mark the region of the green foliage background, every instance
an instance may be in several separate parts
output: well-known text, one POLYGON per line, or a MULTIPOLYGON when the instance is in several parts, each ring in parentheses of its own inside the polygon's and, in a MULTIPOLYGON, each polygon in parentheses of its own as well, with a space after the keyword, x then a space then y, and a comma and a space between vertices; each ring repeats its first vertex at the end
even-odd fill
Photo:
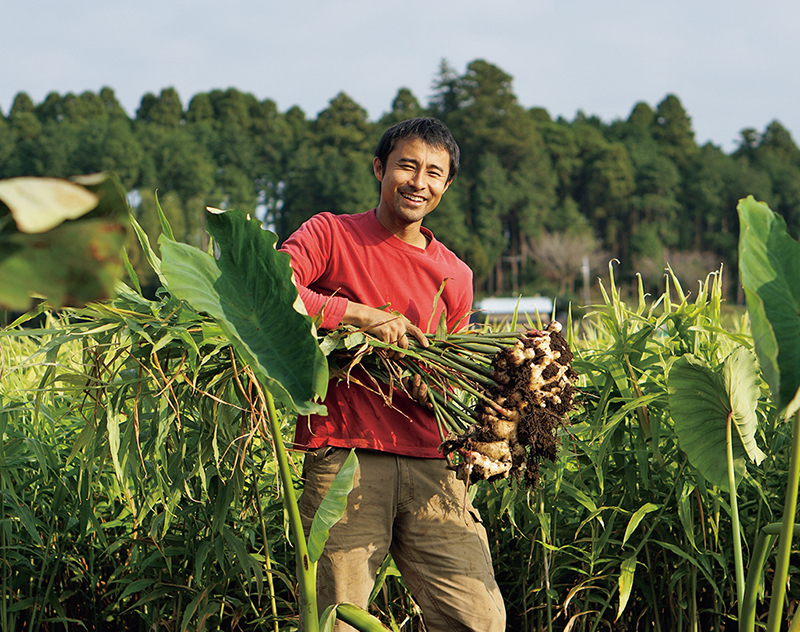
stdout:
MULTIPOLYGON (((743 129, 736 150, 728 154, 712 144, 696 145, 690 117, 675 94, 654 105, 635 103, 627 119, 607 122, 581 112, 572 120, 553 119, 543 107, 526 109, 518 103, 509 74, 484 60, 474 60, 461 74, 443 61, 428 102, 423 104, 407 89, 402 87, 381 120, 369 121, 365 110, 343 92, 333 97, 327 107, 312 118, 296 107, 280 113, 274 101, 231 89, 194 94, 185 105, 172 87, 144 95, 133 119, 120 107, 111 88, 76 95, 52 93, 37 105, 24 92, 17 95, 6 117, 0 113, 0 179, 20 175, 68 176, 105 170, 116 171, 126 191, 138 191, 137 219, 153 239, 158 234, 153 192, 156 188, 178 241, 205 246, 204 206, 244 210, 264 218, 283 240, 303 221, 318 212, 357 213, 375 206, 378 185, 371 173, 372 151, 385 126, 411 116, 432 114, 446 121, 463 149, 463 170, 438 210, 426 220, 438 237, 474 267, 477 294, 550 293, 570 298, 579 288, 583 255, 590 256, 595 279, 612 256, 621 261, 620 279, 627 281, 633 271, 642 273, 647 290, 663 292, 663 267, 667 260, 687 286, 721 264, 736 271, 738 224, 736 201, 750 193, 784 217, 792 235, 800 230, 800 149, 777 120, 761 131, 743 129), (573 247, 545 251, 555 236, 573 247)), ((133 253, 134 263, 143 280, 156 284, 142 257, 133 253)))
MULTIPOLYGON (((580 113, 570 122, 517 104, 510 75, 478 59, 461 75, 443 63, 427 106, 402 88, 387 114, 377 123, 343 93, 312 121, 296 107, 281 114, 273 103, 231 89, 195 95, 185 108, 172 88, 144 96, 133 120, 122 110, 110 89, 78 95, 50 95, 38 105, 22 92, 0 124, 0 178, 22 175, 66 176, 112 169, 127 190, 140 194, 135 214, 154 244, 160 230, 154 188, 178 241, 206 248, 205 205, 234 208, 260 216, 283 237, 316 212, 358 213, 375 205, 378 187, 370 171, 373 148, 386 125, 422 113, 443 118, 463 146, 463 171, 428 223, 437 235, 475 268, 477 293, 550 291, 569 296, 575 288, 576 263, 558 252, 621 260, 616 273, 596 295, 603 297, 572 333, 582 396, 556 463, 543 465, 543 485, 533 492, 505 483, 472 487, 487 526, 512 629, 527 630, 725 630, 736 615, 729 497, 705 481, 681 450, 669 409, 667 374, 679 357, 690 355, 717 373, 735 345, 755 346, 744 323, 723 321, 722 301, 730 284, 719 272, 707 278, 691 298, 683 291, 721 262, 736 270, 738 227, 736 200, 751 192, 783 216, 790 235, 800 228, 800 149, 776 120, 761 133, 744 129, 737 149, 729 155, 713 145, 696 146, 688 114, 673 94, 655 106, 637 103, 627 120, 607 122, 580 113), (632 286, 639 299, 629 306, 620 285, 632 286), (672 263, 676 274, 663 281, 663 261, 672 263)), ((253 374, 238 362, 220 328, 157 288, 156 276, 131 241, 130 256, 141 280, 152 285, 146 297, 124 286, 115 300, 43 317, 34 330, 0 330, 0 630, 292 629, 298 617, 293 562, 269 437, 264 436, 264 397, 253 374)), ((748 544, 781 513, 791 432, 769 403, 766 384, 759 380, 756 443, 768 456, 746 470, 739 486, 742 540, 748 544)), ((419 615, 389 562, 371 609, 406 629, 419 629, 419 615)), ((297 420, 281 411, 286 440, 297 420)), ((790 585, 789 612, 796 610, 800 596, 790 585)), ((767 585, 775 568, 769 560, 764 572, 767 585)), ((790 573, 799 565, 795 548, 790 573)))

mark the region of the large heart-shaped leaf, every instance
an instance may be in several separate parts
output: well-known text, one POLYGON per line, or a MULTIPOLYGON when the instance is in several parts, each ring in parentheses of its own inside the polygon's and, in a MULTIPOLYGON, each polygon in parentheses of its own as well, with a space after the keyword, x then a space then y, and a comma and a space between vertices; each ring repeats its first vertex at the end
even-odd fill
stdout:
POLYGON ((707 363, 689 354, 682 356, 671 367, 668 376, 668 395, 671 415, 680 446, 690 462, 706 480, 724 490, 729 491, 727 452, 727 426, 729 415, 731 416, 733 453, 737 484, 743 473, 746 456, 758 464, 765 457, 755 444, 756 419, 755 411, 758 394, 758 374, 752 354, 744 348, 738 348, 725 361, 722 375, 716 374, 707 363))
POLYGON ((755 439, 758 423, 758 418, 756 414, 757 402, 760 395, 760 377, 756 359, 750 351, 744 347, 739 346, 735 348, 723 363, 723 380, 733 416, 734 446, 737 437, 749 460, 759 465, 766 456, 757 445, 755 439))
POLYGON ((739 202, 737 208, 740 220, 739 262, 740 278, 745 291, 756 351, 765 379, 769 385, 774 402, 782 411, 792 401, 800 386, 800 243, 787 234, 785 221, 770 210, 766 204, 757 202, 751 195, 739 202))
POLYGON ((125 195, 115 178, 107 174, 94 174, 72 182, 47 178, 20 178, 0 182, 0 305, 20 312, 30 307, 34 297, 46 297, 52 306, 81 306, 90 301, 102 300, 113 296, 115 282, 122 271, 122 249, 126 238, 128 205, 125 195))
POLYGON ((265 385, 277 399, 292 406, 302 414, 325 413, 325 407, 313 401, 317 395, 324 398, 328 377, 327 362, 312 332, 312 319, 296 310, 294 304, 299 301, 297 290, 293 283, 288 254, 275 251, 276 235, 262 229, 260 223, 243 212, 231 212, 207 215, 207 227, 217 243, 220 253, 219 260, 197 248, 176 242, 162 235, 159 240, 162 255, 161 270, 170 292, 175 296, 188 302, 193 308, 214 318, 231 341, 240 355, 260 376, 265 385))

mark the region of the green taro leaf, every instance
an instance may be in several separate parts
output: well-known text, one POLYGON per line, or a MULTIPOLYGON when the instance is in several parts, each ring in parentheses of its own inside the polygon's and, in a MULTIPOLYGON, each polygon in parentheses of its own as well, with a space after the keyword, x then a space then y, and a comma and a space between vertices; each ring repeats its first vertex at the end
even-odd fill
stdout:
POLYGON ((758 394, 758 374, 752 354, 740 346, 723 363, 723 376, 716 374, 706 362, 687 354, 675 361, 668 374, 668 395, 670 410, 679 444, 691 463, 707 481, 729 492, 727 457, 727 416, 732 415, 732 435, 734 466, 738 481, 744 470, 746 456, 759 463, 764 455, 755 444, 754 436, 756 429, 755 407, 758 394))
POLYGON ((800 244, 787 233, 785 221, 766 205, 749 196, 739 201, 737 208, 740 220, 739 260, 740 278, 745 292, 755 347, 762 370, 777 407, 782 410, 793 400, 800 384, 800 281, 800 244))
POLYGON ((18 177, 0 181, 0 201, 4 202, 11 214, 17 227, 21 232, 32 234, 47 232, 68 219, 76 219, 96 207, 98 202, 97 196, 82 186, 66 180, 56 178, 18 177))
POLYGON ((128 205, 125 194, 114 177, 107 174, 77 177, 74 182, 47 178, 18 178, 0 181, 0 306, 19 311, 29 310, 35 297, 44 297, 54 306, 81 306, 89 302, 107 299, 113 296, 116 280, 123 271, 122 250, 126 238, 128 205))
POLYGON ((347 506, 347 497, 353 487, 358 461, 354 450, 351 450, 340 470, 336 475, 330 487, 318 509, 313 519, 308 539, 308 553, 310 561, 315 562, 320 558, 329 535, 330 528, 334 526, 343 516, 347 506))
POLYGON ((276 235, 262 229, 259 221, 242 212, 231 211, 207 216, 207 226, 220 250, 219 260, 197 248, 176 242, 162 235, 159 240, 162 256, 161 271, 170 292, 178 298, 187 301, 195 310, 209 314, 217 323, 242 357, 260 376, 265 385, 277 399, 292 406, 301 414, 326 413, 325 407, 313 401, 316 396, 325 397, 328 377, 327 362, 312 332, 312 320, 295 309, 295 303, 300 303, 297 290, 292 281, 288 255, 275 250, 276 235))
POLYGON ((756 359, 750 351, 741 346, 735 348, 723 363, 723 378, 726 391, 729 396, 734 423, 733 428, 736 432, 733 437, 735 442, 737 436, 749 459, 758 465, 764 460, 765 454, 758 448, 755 439, 758 423, 756 412, 757 401, 760 395, 760 380, 756 359))

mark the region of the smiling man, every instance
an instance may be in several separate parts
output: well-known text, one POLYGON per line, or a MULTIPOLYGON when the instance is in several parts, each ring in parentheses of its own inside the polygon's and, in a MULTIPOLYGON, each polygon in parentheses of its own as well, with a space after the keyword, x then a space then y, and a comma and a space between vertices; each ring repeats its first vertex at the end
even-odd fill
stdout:
POLYGON ((393 234, 407 242, 422 248, 427 247, 427 240, 421 231, 421 223, 425 216, 435 208, 452 181, 450 177, 450 156, 445 148, 432 147, 420 138, 407 138, 400 141, 389 155, 384 158, 376 156, 373 161, 374 172, 381 185, 381 196, 376 215, 380 223, 393 234))
MULTIPOLYGON (((419 392, 416 402, 400 391, 393 393, 391 406, 370 385, 369 377, 355 369, 349 382, 331 382, 325 402, 329 415, 298 419, 294 444, 308 451, 304 463, 304 490, 299 502, 307 533, 315 512, 351 447, 356 449, 360 464, 345 516, 333 527, 318 568, 318 604, 321 611, 330 604, 347 601, 365 608, 380 564, 390 552, 422 612, 428 632, 459 630, 490 632, 505 630, 505 610, 494 577, 485 530, 461 483, 448 468, 439 450, 440 438, 435 418, 419 392)), ((433 118, 413 118, 387 129, 376 148, 373 169, 381 189, 377 208, 355 216, 322 213, 309 219, 281 248, 290 254, 299 292, 310 315, 321 314, 323 329, 352 323, 380 339, 407 349, 409 335, 426 345, 425 331, 434 330, 443 316, 449 329, 465 325, 472 306, 472 272, 421 223, 435 209, 459 170, 459 148, 444 124, 433 118)), ((353 629, 338 622, 337 632, 353 629)))

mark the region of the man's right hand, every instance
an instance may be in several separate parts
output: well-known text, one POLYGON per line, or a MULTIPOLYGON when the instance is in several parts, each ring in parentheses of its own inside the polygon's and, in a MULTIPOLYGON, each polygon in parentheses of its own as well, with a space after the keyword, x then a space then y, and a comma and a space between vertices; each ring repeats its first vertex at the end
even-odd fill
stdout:
MULTIPOLYGON (((343 324, 355 325, 383 342, 395 345, 403 349, 407 349, 409 345, 408 336, 412 336, 418 340, 423 347, 428 347, 429 343, 422 330, 411 323, 404 317, 358 303, 350 301, 342 319, 343 324)), ((399 359, 403 357, 403 353, 390 351, 387 357, 399 359)))

